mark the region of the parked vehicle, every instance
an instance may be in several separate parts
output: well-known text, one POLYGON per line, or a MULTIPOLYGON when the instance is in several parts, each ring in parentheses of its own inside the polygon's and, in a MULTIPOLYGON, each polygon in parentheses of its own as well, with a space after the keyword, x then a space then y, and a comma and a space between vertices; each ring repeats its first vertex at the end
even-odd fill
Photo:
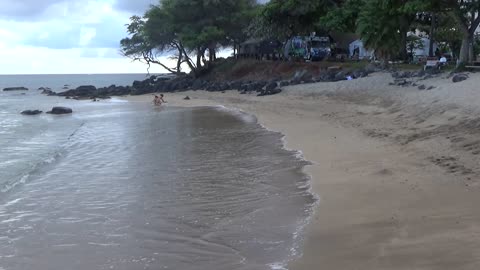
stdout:
POLYGON ((287 41, 284 49, 285 59, 290 60, 288 61, 295 60, 305 60, 307 56, 308 47, 307 46, 307 42, 304 37, 300 36, 295 36, 287 41))
POLYGON ((307 40, 307 59, 313 61, 320 61, 327 58, 331 55, 331 47, 330 38, 328 37, 322 37, 315 36, 311 37, 308 37, 307 40))
POLYGON ((289 60, 303 60, 320 61, 324 59, 329 57, 331 53, 331 45, 329 37, 307 36, 295 36, 287 41, 285 47, 285 58, 289 60))

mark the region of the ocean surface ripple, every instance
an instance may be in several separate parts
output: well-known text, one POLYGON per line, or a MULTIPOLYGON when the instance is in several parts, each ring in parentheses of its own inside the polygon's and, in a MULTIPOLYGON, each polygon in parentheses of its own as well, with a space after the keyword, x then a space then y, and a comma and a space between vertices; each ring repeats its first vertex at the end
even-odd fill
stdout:
MULTIPOLYGON (((281 266, 295 255, 301 242, 299 231, 309 216, 315 198, 308 192, 307 178, 301 171, 306 162, 295 157, 295 153, 282 148, 281 135, 264 129, 254 121, 247 121, 239 116, 218 108, 153 108, 148 104, 109 102, 93 103, 72 101, 69 105, 74 106, 74 115, 66 117, 43 116, 35 118, 1 118, 2 138, 0 164, 3 190, 0 194, 0 269, 254 269, 267 269, 281 266)), ((2 105, 0 115, 8 113, 8 107, 2 105)))

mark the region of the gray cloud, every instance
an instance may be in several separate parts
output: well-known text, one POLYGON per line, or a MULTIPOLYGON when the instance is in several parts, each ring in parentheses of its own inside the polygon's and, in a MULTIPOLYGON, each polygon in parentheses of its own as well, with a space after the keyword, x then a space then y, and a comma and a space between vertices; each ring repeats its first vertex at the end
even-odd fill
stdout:
POLYGON ((41 15, 50 5, 57 3, 65 1, 63 0, 4 0, 0 0, 0 17, 7 18, 22 18, 35 17, 41 15))
POLYGON ((154 5, 158 4, 161 0, 117 0, 115 4, 115 8, 125 11, 137 14, 137 15, 141 15, 142 14, 148 9, 150 5, 154 5))
POLYGON ((74 25, 73 27, 60 29, 51 29, 47 31, 48 35, 46 36, 35 34, 25 38, 22 43, 25 45, 36 47, 43 47, 53 49, 67 49, 83 47, 84 48, 119 48, 119 41, 127 35, 124 25, 120 22, 115 20, 110 21, 97 24, 90 24, 74 25), (84 44, 82 44, 82 36, 84 33, 85 29, 92 31, 94 31, 94 36, 84 44))

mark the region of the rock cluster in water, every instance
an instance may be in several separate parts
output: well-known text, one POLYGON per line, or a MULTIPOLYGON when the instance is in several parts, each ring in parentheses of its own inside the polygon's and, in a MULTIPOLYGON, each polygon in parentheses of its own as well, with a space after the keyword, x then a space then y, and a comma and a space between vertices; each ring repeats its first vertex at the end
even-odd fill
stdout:
POLYGON ((47 112, 49 114, 70 114, 74 111, 70 108, 66 107, 53 107, 52 110, 47 112))
POLYGON ((28 91, 29 89, 25 87, 6 87, 8 88, 3 88, 3 91, 28 91))
POLYGON ((22 111, 21 114, 26 115, 35 115, 40 114, 43 112, 39 110, 24 110, 26 111, 22 111))

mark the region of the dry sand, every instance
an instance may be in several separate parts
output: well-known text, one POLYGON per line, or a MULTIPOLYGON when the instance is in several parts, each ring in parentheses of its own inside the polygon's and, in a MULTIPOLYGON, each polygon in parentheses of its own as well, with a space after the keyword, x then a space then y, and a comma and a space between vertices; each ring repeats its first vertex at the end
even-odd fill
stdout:
MULTIPOLYGON (((290 269, 366 269, 480 269, 480 106, 480 75, 472 74, 469 80, 454 84, 449 78, 441 77, 416 82, 427 86, 436 86, 433 90, 421 91, 414 87, 389 86, 392 79, 389 74, 378 73, 363 79, 333 83, 306 84, 288 87, 279 95, 264 97, 241 95, 234 91, 223 93, 211 93, 203 91, 192 91, 165 95, 169 106, 189 106, 222 105, 239 109, 257 116, 259 122, 268 128, 285 134, 287 147, 302 151, 306 159, 314 163, 306 168, 312 179, 312 190, 321 198, 305 234, 303 256, 290 264, 290 269), (187 94, 192 100, 182 100, 187 94)), ((151 95, 127 98, 133 102, 151 102, 151 95)))

